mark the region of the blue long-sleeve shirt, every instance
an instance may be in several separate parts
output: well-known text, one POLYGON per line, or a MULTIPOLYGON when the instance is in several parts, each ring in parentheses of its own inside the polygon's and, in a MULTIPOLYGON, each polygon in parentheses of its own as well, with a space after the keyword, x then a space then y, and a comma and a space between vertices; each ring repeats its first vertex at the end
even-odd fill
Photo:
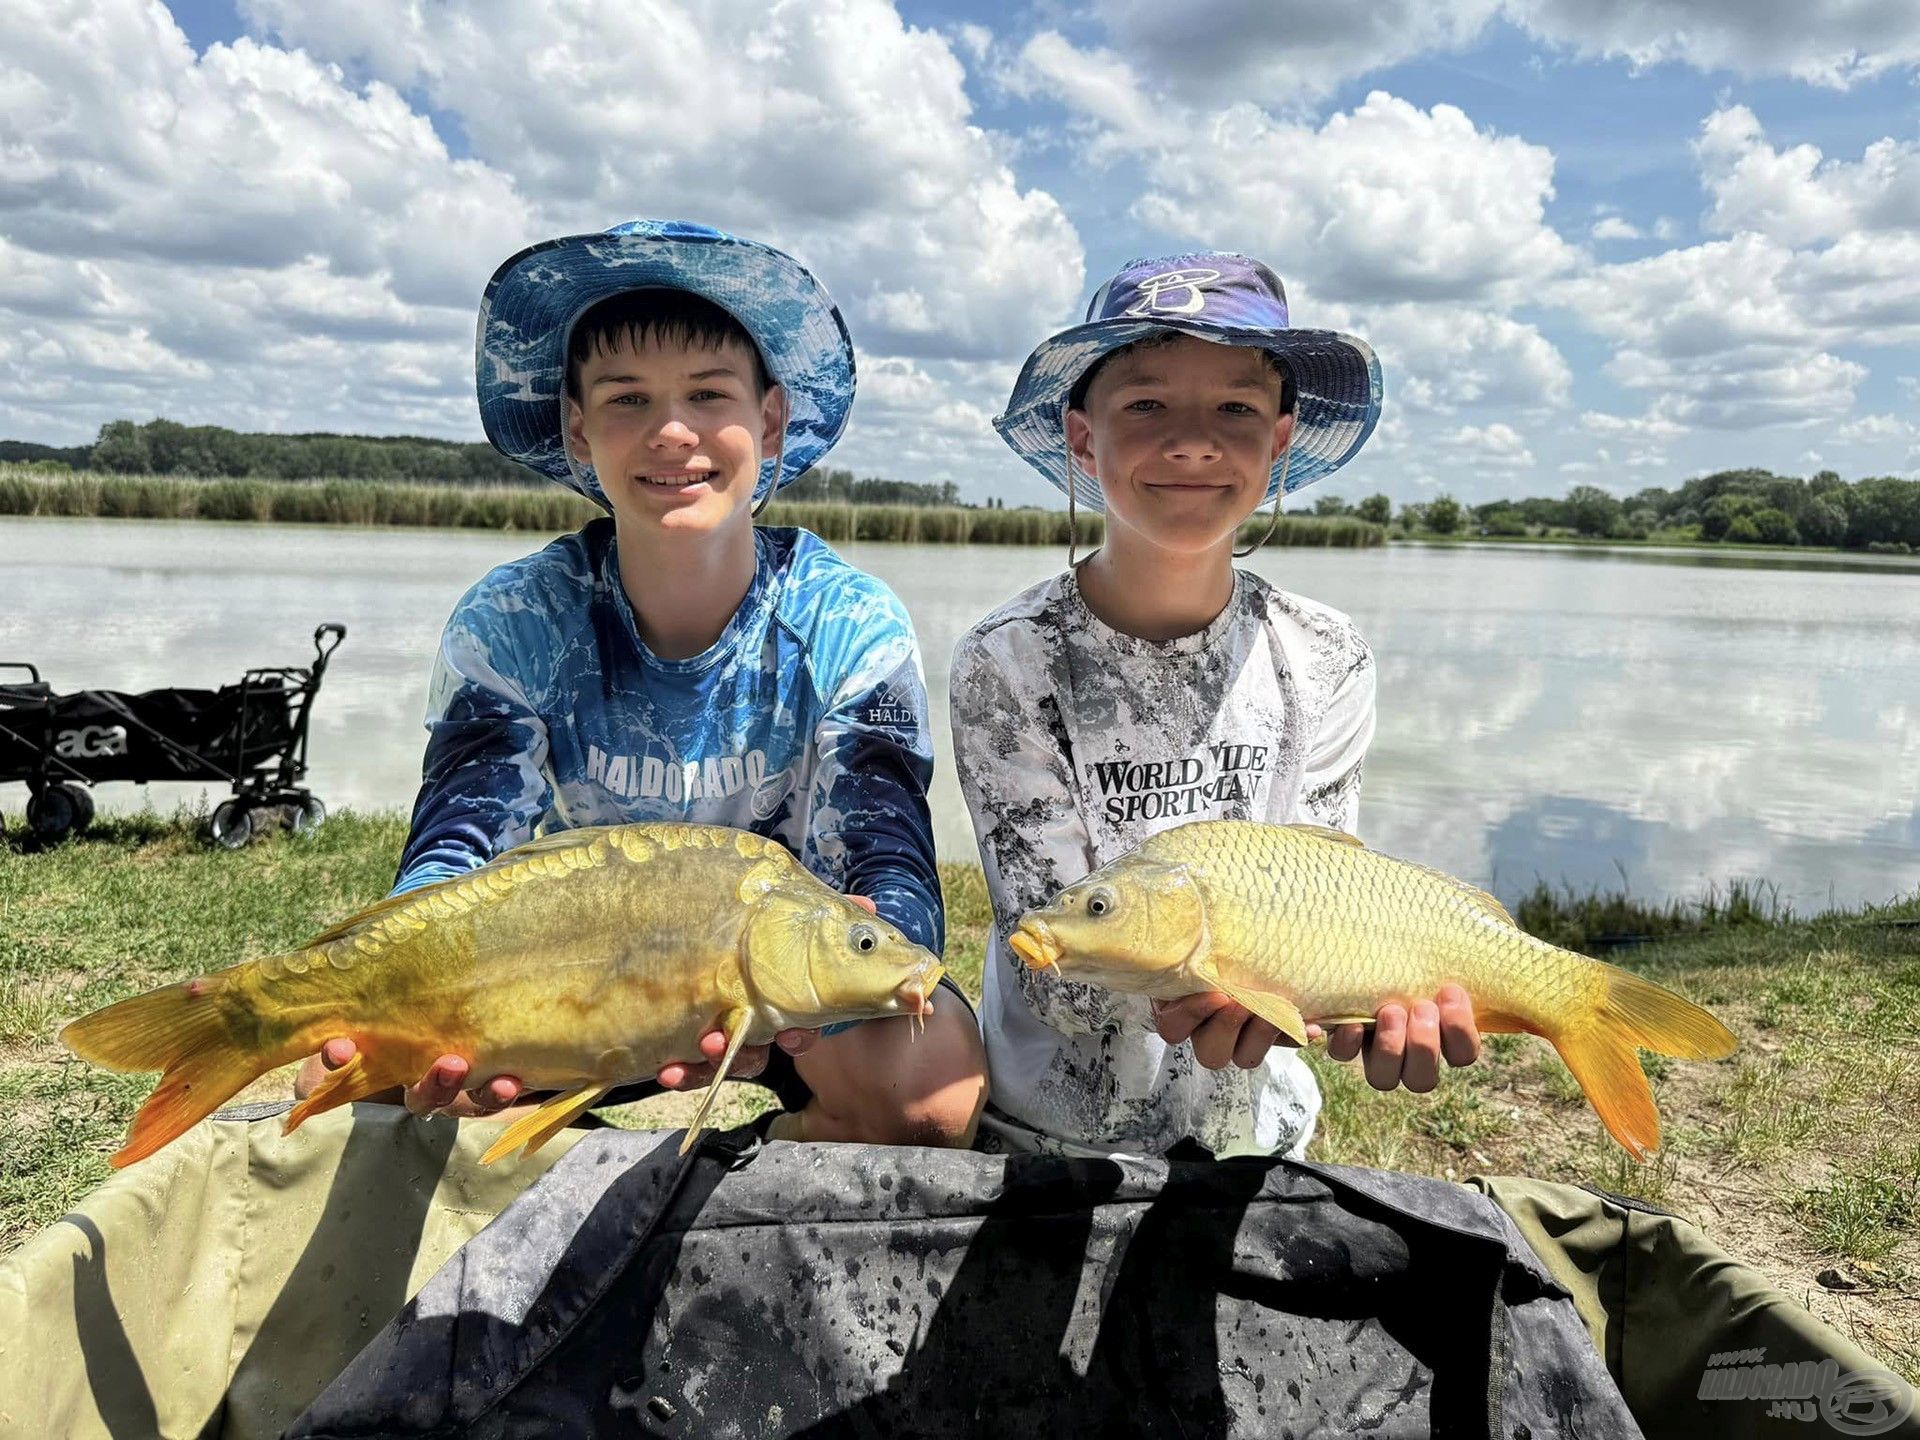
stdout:
POLYGON ((842 892, 864 894, 907 936, 939 953, 945 926, 926 793, 933 766, 924 681, 910 619, 886 585, 845 562, 813 534, 790 529, 755 529, 757 569, 749 591, 718 641, 696 658, 665 661, 646 650, 619 575, 613 521, 604 519, 489 573, 461 598, 443 634, 429 696, 423 779, 394 894, 473 869, 534 835, 577 826, 651 820, 733 825, 778 840, 812 872, 842 892))

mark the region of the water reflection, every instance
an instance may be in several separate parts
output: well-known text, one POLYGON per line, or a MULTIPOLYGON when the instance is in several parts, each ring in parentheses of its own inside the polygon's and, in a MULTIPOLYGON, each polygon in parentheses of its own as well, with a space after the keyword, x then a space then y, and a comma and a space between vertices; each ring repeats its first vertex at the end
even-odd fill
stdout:
MULTIPOLYGON (((1375 846, 1449 869, 1512 897, 1539 878, 1581 886, 1627 878, 1636 894, 1689 896, 1736 878, 1772 881, 1798 907, 1886 899, 1920 885, 1920 561, 1889 557, 1805 557, 1534 547, 1409 546, 1371 552, 1275 550, 1250 562, 1275 583, 1350 611, 1371 640, 1380 663, 1380 727, 1368 770, 1361 828, 1375 846)), ((333 806, 408 808, 417 783, 426 674, 442 622, 462 591, 490 567, 538 547, 528 535, 101 521, 0 520, 0 659, 33 659, 58 689, 226 684, 251 665, 306 663, 313 625, 337 618, 351 627, 314 714, 313 787, 333 806)), ((954 643, 979 617, 1062 564, 1063 554, 1035 549, 845 546, 848 556, 894 585, 913 613, 923 646, 941 756, 933 799, 942 856, 969 859, 974 851, 950 765, 945 674, 954 643)), ((138 808, 144 792, 122 784, 97 792, 104 809, 138 808)), ((200 787, 152 786, 151 801, 165 811, 200 787)), ((23 789, 0 785, 0 807, 18 819, 23 789)))

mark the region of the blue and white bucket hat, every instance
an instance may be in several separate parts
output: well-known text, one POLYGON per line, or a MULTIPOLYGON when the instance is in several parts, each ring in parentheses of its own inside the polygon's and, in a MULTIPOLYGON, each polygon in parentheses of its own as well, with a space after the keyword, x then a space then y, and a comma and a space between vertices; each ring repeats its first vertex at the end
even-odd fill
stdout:
POLYGON ((770 375, 786 392, 788 418, 781 455, 764 457, 755 492, 756 505, 819 462, 843 433, 855 391, 855 359, 846 326, 829 295, 809 271, 778 249, 688 221, 633 220, 602 232, 562 237, 531 246, 501 264, 488 283, 481 303, 476 336, 476 377, 479 408, 486 435, 499 451, 610 509, 596 476, 570 457, 566 443, 565 368, 572 328, 584 311, 612 295, 636 289, 672 288, 697 294, 728 311, 756 342, 770 375))
POLYGON ((1383 395, 1380 364, 1365 340, 1334 331, 1290 328, 1283 283, 1266 265, 1239 254, 1209 251, 1128 262, 1093 295, 1085 321, 1044 341, 1025 362, 1004 412, 993 423, 1008 445, 1063 493, 1069 493, 1081 505, 1103 509, 1100 484, 1071 464, 1064 425, 1068 398, 1083 375, 1109 353, 1150 336, 1171 331, 1217 343, 1268 350, 1287 361, 1298 385, 1295 424, 1288 454, 1274 465, 1266 500, 1274 500, 1282 485, 1289 493, 1334 472, 1358 452, 1378 422, 1383 395))

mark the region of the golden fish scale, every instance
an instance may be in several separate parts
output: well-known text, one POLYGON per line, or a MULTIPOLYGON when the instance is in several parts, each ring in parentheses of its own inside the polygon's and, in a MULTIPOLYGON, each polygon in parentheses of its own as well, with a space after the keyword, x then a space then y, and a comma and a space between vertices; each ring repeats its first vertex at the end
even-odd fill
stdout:
POLYGON ((786 851, 755 836, 713 828, 637 825, 609 830, 586 845, 559 848, 476 873, 443 890, 385 905, 325 943, 254 966, 255 1013, 270 1015, 309 1048, 336 1034, 365 1034, 468 1055, 476 1073, 511 1073, 535 1089, 634 1077, 650 1068, 631 1060, 694 1053, 699 1037, 728 1008, 716 984, 719 963, 740 953, 741 932, 752 912, 739 895, 755 868, 780 876, 801 873, 786 851))
POLYGON ((1373 1014, 1382 1003, 1428 998, 1444 983, 1459 983, 1473 996, 1477 1011, 1538 1023, 1540 1018, 1581 1012, 1601 996, 1606 983, 1602 967, 1536 940, 1488 911, 1477 895, 1441 873, 1298 828, 1231 822, 1165 831, 1142 847, 1143 857, 1185 864, 1206 895, 1213 964, 1225 980, 1284 991, 1308 1017, 1373 1014))

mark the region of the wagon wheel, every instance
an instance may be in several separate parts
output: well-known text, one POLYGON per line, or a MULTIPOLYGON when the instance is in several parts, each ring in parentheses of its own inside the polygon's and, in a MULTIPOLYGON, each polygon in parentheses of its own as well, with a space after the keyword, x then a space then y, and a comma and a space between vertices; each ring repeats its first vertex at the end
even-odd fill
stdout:
POLYGON ((71 830, 76 834, 84 833, 91 826, 96 814, 96 806, 89 787, 73 782, 63 782, 56 787, 66 792, 75 807, 71 830))
POLYGON ((252 834, 253 820, 251 807, 247 801, 238 796, 224 802, 215 808, 209 820, 208 831, 211 838, 225 848, 236 850, 246 845, 252 834))
POLYGON ((305 833, 319 828, 327 818, 327 808, 318 797, 307 794, 293 797, 294 807, 291 828, 296 833, 305 833))
POLYGON ((43 844, 52 845, 64 838, 73 827, 77 816, 77 806, 64 785, 53 785, 39 791, 30 796, 27 807, 27 820, 34 835, 43 844))

